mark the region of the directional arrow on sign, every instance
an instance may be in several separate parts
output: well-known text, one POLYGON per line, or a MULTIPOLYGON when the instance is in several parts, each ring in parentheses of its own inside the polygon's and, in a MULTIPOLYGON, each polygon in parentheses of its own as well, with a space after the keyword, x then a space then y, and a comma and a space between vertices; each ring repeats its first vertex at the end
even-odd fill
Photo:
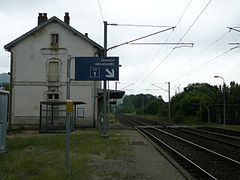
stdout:
POLYGON ((114 73, 114 69, 111 69, 111 72, 107 67, 106 71, 107 75, 106 73, 106 77, 113 78, 115 77, 114 73))

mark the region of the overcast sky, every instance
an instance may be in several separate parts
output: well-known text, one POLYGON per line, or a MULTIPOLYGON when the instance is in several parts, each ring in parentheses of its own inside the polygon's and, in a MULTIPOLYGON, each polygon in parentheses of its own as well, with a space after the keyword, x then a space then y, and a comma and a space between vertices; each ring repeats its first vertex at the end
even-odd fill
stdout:
MULTIPOLYGON (((108 51, 108 56, 119 56, 121 66, 118 89, 126 87, 126 94, 149 93, 156 95, 162 95, 165 101, 168 93, 150 84, 154 84, 162 88, 167 89, 165 82, 171 82, 171 96, 189 84, 198 82, 201 83, 205 82, 215 85, 220 85, 223 81, 218 78, 214 78, 214 75, 218 75, 224 78, 228 86, 231 80, 240 83, 239 67, 240 69, 240 49, 233 45, 229 45, 229 43, 240 42, 240 32, 234 31, 229 31, 228 27, 240 27, 240 0, 143 0, 32 0, 0 0, 0 25, 1 29, 0 38, 0 73, 9 72, 10 67, 9 60, 10 54, 4 50, 3 46, 35 27, 37 24, 37 17, 39 12, 46 12, 49 18, 55 16, 62 20, 65 12, 70 12, 70 25, 74 28, 83 33, 89 33, 90 38, 103 46, 103 21, 110 23, 144 25, 167 26, 176 26, 175 31, 169 30, 136 42, 144 43, 194 43, 194 47, 182 47, 178 45, 125 45, 108 51)), ((167 29, 169 27, 140 27, 108 26, 108 48, 158 31, 167 29)), ((113 81, 110 86, 114 87, 113 81)))

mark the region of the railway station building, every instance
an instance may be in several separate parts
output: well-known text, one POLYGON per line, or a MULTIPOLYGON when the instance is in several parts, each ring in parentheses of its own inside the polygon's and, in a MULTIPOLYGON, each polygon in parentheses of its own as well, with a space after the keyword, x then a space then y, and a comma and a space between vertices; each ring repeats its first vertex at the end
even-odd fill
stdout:
MULTIPOLYGON (((22 127, 38 128, 41 116, 44 120, 46 126, 49 122, 49 117, 52 124, 57 121, 63 124, 64 108, 56 105, 66 101, 67 79, 67 59, 70 57, 97 57, 103 55, 103 47, 98 44, 89 38, 87 33, 83 34, 70 26, 70 20, 69 13, 65 13, 64 21, 54 16, 49 19, 46 13, 39 13, 37 20, 37 26, 11 42, 4 46, 5 50, 11 53, 10 74, 11 87, 10 94, 10 117, 9 122, 11 126, 22 127)), ((75 122, 77 126, 95 126, 101 110, 101 99, 98 93, 101 89, 101 81, 74 81, 75 69, 75 61, 71 58, 71 70, 70 97, 74 102, 74 112, 75 122)), ((124 95, 123 91, 121 92, 119 97, 124 95)))

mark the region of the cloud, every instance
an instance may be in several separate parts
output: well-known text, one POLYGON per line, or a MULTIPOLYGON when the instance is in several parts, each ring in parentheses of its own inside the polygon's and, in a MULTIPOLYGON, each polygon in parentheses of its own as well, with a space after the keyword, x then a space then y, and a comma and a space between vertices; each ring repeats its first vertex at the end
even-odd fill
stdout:
MULTIPOLYGON (((217 59, 213 62, 206 65, 201 68, 197 69, 203 64, 232 47, 227 44, 230 42, 239 42, 240 33, 232 31, 222 38, 218 40, 224 33, 228 32, 227 26, 235 26, 240 24, 239 16, 240 0, 234 0, 228 1, 224 0, 212 1, 195 23, 194 22, 208 2, 208 0, 198 1, 192 1, 181 20, 180 18, 190 0, 103 0, 99 0, 104 20, 110 23, 139 24, 167 25, 174 26, 179 22, 177 28, 173 31, 165 32, 140 41, 141 42, 165 42, 168 38, 168 42, 178 42, 188 30, 188 34, 183 38, 183 42, 194 42, 194 48, 177 48, 168 56, 174 46, 148 46, 126 45, 108 51, 108 56, 119 56, 122 67, 120 71, 120 81, 125 82, 134 82, 141 85, 134 85, 135 90, 130 93, 145 92, 152 82, 164 82, 183 77, 171 83, 173 87, 178 87, 180 83, 182 88, 190 83, 197 82, 203 82, 220 83, 215 79, 211 77, 215 74, 220 74, 225 77, 227 82, 234 80, 239 82, 238 69, 240 65, 239 58, 239 53, 223 60, 217 59), (185 76, 182 76, 188 72, 191 72, 185 76)), ((43 0, 39 1, 31 0, 26 0, 22 1, 16 0, 0 0, 0 7, 1 37, 0 45, 1 47, 33 28, 37 25, 37 20, 38 12, 44 12, 48 13, 48 17, 56 16, 63 20, 64 12, 70 12, 70 25, 76 29, 83 33, 88 32, 90 38, 102 45, 103 43, 103 21, 97 0, 80 1, 76 0, 43 0)), ((112 26, 108 26, 108 47, 114 46, 159 30, 159 28, 143 28, 112 26)), ((0 61, 0 72, 9 72, 9 61, 0 61)), ((9 55, 2 47, 0 50, 0 58, 9 55)), ((239 52, 240 49, 235 49, 232 53, 239 52)))

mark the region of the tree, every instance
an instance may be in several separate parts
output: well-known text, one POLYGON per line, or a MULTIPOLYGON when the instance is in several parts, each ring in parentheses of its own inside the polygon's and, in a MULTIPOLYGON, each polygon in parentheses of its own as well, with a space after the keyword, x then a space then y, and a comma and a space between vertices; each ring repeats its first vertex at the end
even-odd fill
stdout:
MULTIPOLYGON (((193 83, 184 88, 183 92, 177 94, 171 98, 171 120, 175 123, 185 123, 183 122, 200 123, 207 122, 210 108, 212 118, 215 119, 220 115, 221 116, 223 100, 223 86, 213 86, 207 83, 193 83)), ((150 94, 140 94, 134 95, 125 96, 123 103, 121 106, 123 110, 122 112, 129 112, 138 114, 142 114, 143 103, 144 105, 143 114, 156 115, 167 118, 168 114, 168 107, 166 102, 164 102, 161 96, 157 97, 150 94)), ((238 106, 240 103, 240 85, 233 81, 230 83, 230 87, 226 86, 225 89, 226 97, 227 109, 229 113, 228 117, 232 116, 232 118, 239 119, 235 114, 240 114, 238 108, 240 109, 240 106, 238 106)))
POLYGON ((227 101, 228 104, 240 104, 240 88, 239 84, 234 82, 233 80, 231 83, 230 81, 230 88, 228 92, 227 101))
POLYGON ((194 119, 194 121, 198 122, 202 122, 207 120, 207 109, 209 105, 221 103, 222 101, 221 89, 216 86, 211 86, 210 84, 204 83, 193 83, 195 84, 190 84, 186 87, 184 88, 184 92, 178 94, 173 97, 171 102, 173 118, 174 118, 175 122, 180 123, 181 123, 187 119, 187 120, 194 119))
POLYGON ((143 114, 157 115, 160 113, 164 112, 163 108, 164 109, 166 108, 165 103, 162 98, 163 97, 159 96, 157 97, 150 94, 139 94, 135 95, 128 95, 124 96, 123 102, 119 107, 119 112, 125 113, 142 114, 143 111, 145 113, 143 114))

